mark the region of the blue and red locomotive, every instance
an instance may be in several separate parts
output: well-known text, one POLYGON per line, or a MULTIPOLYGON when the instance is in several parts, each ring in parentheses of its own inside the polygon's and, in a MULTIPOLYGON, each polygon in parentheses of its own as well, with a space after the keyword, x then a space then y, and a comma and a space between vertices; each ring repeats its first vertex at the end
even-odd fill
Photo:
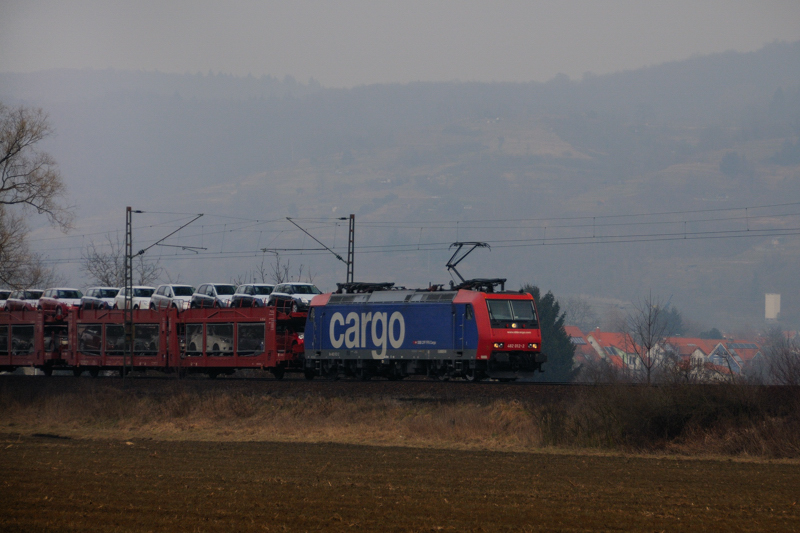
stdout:
POLYGON ((541 352, 541 335, 535 303, 531 294, 505 291, 493 292, 494 286, 506 280, 475 280, 471 283, 449 290, 395 290, 391 284, 343 284, 338 292, 319 295, 312 300, 305 330, 305 372, 308 379, 316 375, 334 377, 341 374, 358 376, 365 380, 375 375, 397 380, 410 375, 425 375, 442 379, 461 377, 471 381, 489 378, 512 380, 527 377, 540 370, 547 357, 541 352))

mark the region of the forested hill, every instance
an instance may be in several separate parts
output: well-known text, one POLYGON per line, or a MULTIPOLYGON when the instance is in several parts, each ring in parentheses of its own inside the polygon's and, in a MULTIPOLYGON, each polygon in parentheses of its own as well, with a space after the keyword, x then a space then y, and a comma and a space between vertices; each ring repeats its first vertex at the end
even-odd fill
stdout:
MULTIPOLYGON (((762 205, 800 200, 800 42, 772 44, 752 53, 727 52, 620 73, 573 80, 561 75, 546 83, 417 83, 327 89, 312 81, 205 74, 103 71, 47 71, 29 74, 0 73, 0 101, 45 107, 58 133, 48 148, 59 162, 81 217, 118 216, 126 204, 187 211, 287 214, 304 217, 356 212, 360 222, 504 219, 608 215, 762 205)), ((752 321, 763 315, 763 292, 782 292, 787 316, 800 313, 796 283, 800 252, 796 238, 722 240, 680 243, 521 248, 474 258, 467 275, 505 276, 517 283, 531 282, 562 295, 581 294, 627 300, 648 289, 668 295, 690 315, 752 321)), ((441 281, 443 260, 435 256, 420 267, 419 257, 373 256, 363 267, 408 284, 441 281)), ((432 241, 499 238, 485 229, 430 235, 432 241)), ((400 230, 390 235, 364 229, 359 241, 404 242, 410 238, 400 230)), ((530 238, 547 232, 519 226, 505 231, 503 238, 530 238)), ((199 278, 228 271, 207 261, 197 268, 199 278)), ((315 267, 325 281, 324 265, 315 267)))

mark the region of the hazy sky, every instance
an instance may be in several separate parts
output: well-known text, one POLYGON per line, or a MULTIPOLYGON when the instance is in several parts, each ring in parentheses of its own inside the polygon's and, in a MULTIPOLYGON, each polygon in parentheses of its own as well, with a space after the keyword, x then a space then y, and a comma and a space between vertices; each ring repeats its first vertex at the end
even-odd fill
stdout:
POLYGON ((370 0, 225 0, 0 0, 0 71, 26 72, 52 68, 136 69, 183 73, 214 71, 239 75, 291 75, 303 82, 312 77, 330 87, 386 82, 433 81, 545 81, 562 72, 576 79, 586 72, 601 74, 726 50, 753 51, 774 40, 800 41, 800 0, 718 1, 688 0, 659 1, 631 0, 555 0, 551 1, 409 0, 394 2, 370 0))

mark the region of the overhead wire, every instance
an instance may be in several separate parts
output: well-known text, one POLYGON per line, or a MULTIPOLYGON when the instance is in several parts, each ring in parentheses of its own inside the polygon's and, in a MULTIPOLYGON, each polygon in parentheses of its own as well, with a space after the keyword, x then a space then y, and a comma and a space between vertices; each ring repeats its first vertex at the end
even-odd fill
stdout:
MULTIPOLYGON (((391 222, 383 220, 361 222, 358 226, 378 230, 385 227, 414 230, 414 242, 386 244, 368 244, 356 245, 355 250, 359 253, 404 253, 410 251, 447 250, 453 242, 449 240, 422 242, 423 231, 456 229, 458 239, 463 231, 484 231, 481 240, 496 248, 515 248, 559 245, 612 244, 685 240, 790 236, 800 234, 800 227, 786 227, 754 228, 753 225, 769 220, 800 216, 799 211, 753 214, 758 210, 800 206, 800 201, 766 205, 632 214, 591 215, 518 219, 497 219, 442 221, 391 222), (681 224, 682 231, 598 233, 599 229, 660 226, 666 228, 681 224), (541 236, 521 238, 494 238, 484 233, 509 230, 522 231, 533 229, 543 230, 541 236), (735 215, 716 218, 708 216, 701 218, 684 217, 679 220, 646 220, 654 217, 743 211, 745 215, 735 215), (578 230, 592 227, 592 235, 559 235, 558 230, 578 230), (724 229, 734 222, 746 222, 743 229, 724 229), (635 217, 645 219, 636 221, 616 221, 620 219, 635 217), (702 226, 720 225, 724 226, 701 230, 702 226), (524 225, 531 222, 548 223, 541 225, 524 225), (687 231, 690 224, 695 226, 695 231, 687 231), (559 224, 553 221, 576 222, 559 224)), ((172 255, 159 252, 159 259, 170 260, 188 257, 208 259, 213 258, 233 258, 274 253, 289 255, 325 255, 323 248, 272 247, 278 240, 301 230, 292 228, 265 229, 263 225, 282 222, 286 219, 254 219, 221 215, 205 216, 237 221, 202 225, 199 233, 177 235, 168 243, 177 249, 172 255), (225 251, 224 240, 226 234, 246 234, 258 232, 258 249, 225 251), (212 236, 221 235, 223 239, 218 252, 191 250, 191 254, 183 252, 192 247, 185 244, 187 240, 199 237, 203 243, 212 236), (274 234, 265 247, 260 247, 263 233, 274 234), (208 233, 207 228, 220 228, 208 233), (176 244, 174 239, 178 239, 184 244, 176 244)), ((294 220, 311 222, 310 231, 333 229, 335 250, 335 232, 343 218, 332 218, 294 218, 294 220)), ((187 214, 183 217, 135 227, 138 232, 148 229, 170 227, 196 214, 187 214)), ((75 245, 48 249, 49 253, 69 250, 69 258, 46 260, 55 263, 76 263, 82 259, 71 259, 75 245)), ((67 237, 80 239, 85 243, 86 238, 111 232, 92 232, 67 237)), ((144 214, 185 215, 182 213, 145 211, 144 214)), ((29 242, 42 242, 66 238, 60 237, 33 239, 29 242)))

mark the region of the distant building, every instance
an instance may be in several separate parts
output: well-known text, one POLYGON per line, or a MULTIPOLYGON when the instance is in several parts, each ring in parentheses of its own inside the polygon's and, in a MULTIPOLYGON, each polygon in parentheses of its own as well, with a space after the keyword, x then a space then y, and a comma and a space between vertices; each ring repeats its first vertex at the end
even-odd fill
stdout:
POLYGON ((781 305, 781 295, 774 293, 767 293, 765 296, 765 321, 776 321, 780 315, 781 305))

